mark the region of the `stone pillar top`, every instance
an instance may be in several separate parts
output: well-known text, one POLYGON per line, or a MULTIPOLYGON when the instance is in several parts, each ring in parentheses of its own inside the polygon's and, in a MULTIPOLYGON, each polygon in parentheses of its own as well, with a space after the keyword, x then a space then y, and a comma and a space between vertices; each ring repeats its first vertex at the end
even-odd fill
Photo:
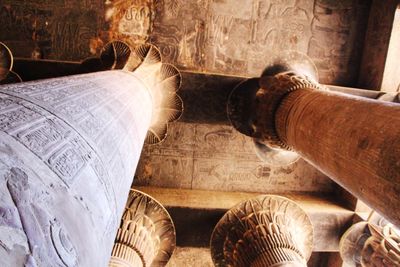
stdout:
POLYGON ((349 228, 343 235, 340 241, 340 253, 343 260, 349 267, 356 267, 361 266, 365 267, 382 266, 392 267, 393 266, 400 266, 400 231, 384 219, 374 220, 378 216, 370 216, 369 220, 356 223, 349 228))
POLYGON ((303 210, 294 202, 286 198, 272 195, 263 195, 256 198, 245 201, 235 206, 224 215, 215 228, 211 238, 211 250, 213 261, 216 266, 306 266, 306 262, 312 253, 313 235, 313 229, 310 220, 303 210))
POLYGON ((175 248, 176 238, 175 227, 169 214, 165 208, 156 200, 150 196, 137 190, 131 189, 126 206, 116 238, 110 263, 110 267, 165 266, 169 260, 175 248))

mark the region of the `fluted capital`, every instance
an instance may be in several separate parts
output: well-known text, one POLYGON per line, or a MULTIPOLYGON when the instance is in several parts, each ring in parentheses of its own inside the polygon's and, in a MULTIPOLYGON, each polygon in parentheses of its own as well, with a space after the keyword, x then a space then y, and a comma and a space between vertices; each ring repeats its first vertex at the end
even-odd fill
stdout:
POLYGON ((294 202, 284 197, 269 195, 263 195, 241 203, 229 210, 218 223, 214 230, 211 240, 211 250, 213 261, 216 266, 251 266, 255 267, 260 266, 306 266, 306 263, 312 252, 313 236, 313 231, 311 223, 308 217, 302 209, 294 202))
POLYGON ((371 222, 359 222, 350 227, 341 238, 340 245, 340 253, 343 260, 347 265, 356 267, 360 266, 364 267, 387 266, 389 267, 400 266, 400 236, 398 231, 391 224, 381 225, 377 225, 371 222))
POLYGON ((14 62, 12 53, 11 51, 4 43, 0 42, 0 85, 5 84, 21 82, 22 80, 19 75, 12 70, 13 68, 13 62, 14 62))
POLYGON ((301 89, 324 89, 319 84, 307 76, 291 71, 285 71, 272 76, 264 76, 260 78, 260 88, 257 92, 255 102, 255 109, 254 136, 269 146, 283 148, 289 150, 291 149, 280 139, 276 127, 276 113, 284 98, 291 92, 301 89))
POLYGON ((152 98, 153 106, 152 120, 145 140, 145 144, 155 144, 161 142, 166 138, 168 130, 168 124, 179 119, 183 112, 183 102, 177 93, 181 85, 181 75, 178 69, 174 66, 170 64, 162 62, 162 57, 160 51, 156 46, 149 44, 145 44, 132 47, 121 41, 112 41, 103 48, 100 58, 100 63, 104 69, 122 69, 130 72, 139 79, 147 88, 152 98))
POLYGON ((257 155, 260 159, 269 164, 278 166, 291 164, 299 158, 298 154, 292 151, 280 134, 278 126, 282 119, 278 115, 278 108, 284 104, 286 96, 292 92, 301 89, 326 89, 314 80, 317 75, 310 75, 303 74, 303 68, 297 68, 289 66, 274 65, 269 68, 268 67, 260 78, 254 78, 246 80, 236 86, 232 91, 228 99, 227 110, 228 117, 233 127, 241 133, 253 138, 257 155), (299 71, 292 71, 296 69, 299 71))
POLYGON ((114 267, 165 266, 169 260, 175 248, 176 239, 175 230, 172 220, 165 208, 151 196, 139 191, 131 189, 125 211, 121 220, 121 224, 118 230, 109 266, 114 267))

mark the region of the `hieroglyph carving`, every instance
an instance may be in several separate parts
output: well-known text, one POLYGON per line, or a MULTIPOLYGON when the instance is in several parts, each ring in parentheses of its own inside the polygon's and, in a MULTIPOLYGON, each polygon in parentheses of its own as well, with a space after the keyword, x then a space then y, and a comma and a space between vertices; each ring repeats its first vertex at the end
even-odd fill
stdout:
POLYGON ((0 87, 0 266, 88 266, 106 266, 109 259, 119 220, 124 208, 134 172, 151 119, 152 107, 152 100, 147 88, 135 74, 123 71, 102 72, 5 86, 0 87))

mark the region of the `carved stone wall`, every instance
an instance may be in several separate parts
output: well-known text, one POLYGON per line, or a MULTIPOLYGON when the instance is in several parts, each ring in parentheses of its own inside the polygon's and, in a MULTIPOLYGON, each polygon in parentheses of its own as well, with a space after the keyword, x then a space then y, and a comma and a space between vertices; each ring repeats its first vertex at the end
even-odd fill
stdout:
POLYGON ((140 162, 138 166, 134 183, 141 186, 147 186, 212 190, 257 192, 262 193, 268 192, 278 194, 284 192, 332 192, 335 185, 331 180, 303 160, 298 161, 288 166, 274 166, 259 159, 255 152, 252 139, 237 132, 229 123, 226 110, 226 103, 229 95, 233 88, 244 79, 235 77, 182 72, 182 86, 178 93, 182 97, 185 107, 181 119, 177 122, 169 124, 168 138, 159 144, 144 147, 140 162))
POLYGON ((144 147, 135 177, 134 185, 147 186, 212 190, 279 193, 286 192, 331 192, 334 187, 332 181, 303 160, 298 161, 288 166, 273 166, 260 160, 255 153, 251 138, 242 135, 230 126, 214 124, 203 124, 176 122, 169 125, 168 139, 159 144, 144 147))
POLYGON ((110 257, 113 243, 145 137, 151 120, 152 100, 148 90, 134 74, 123 71, 109 71, 104 72, 4 86, 0 87, 0 266, 61 266, 106 266, 110 257))
POLYGON ((315 61, 320 73, 320 79, 322 83, 354 85, 357 79, 371 1, 361 1, 343 0, 337 1, 315 0, 234 0, 224 1, 202 0, 138 0, 120 1, 87 0, 83 1, 71 0, 44 1, 3 0, 0 6, 0 40, 4 40, 18 56, 30 57, 38 51, 46 58, 69 60, 81 60, 94 53, 106 42, 111 39, 123 39, 131 45, 149 40, 159 47, 165 59, 179 68, 194 71, 218 73, 246 76, 258 76, 269 61, 285 50, 294 50, 307 54, 315 61))
MULTIPOLYGON (((377 90, 381 89, 382 83, 384 76, 385 65, 389 47, 396 9, 400 3, 400 0, 388 0, 386 1, 372 0, 370 15, 368 19, 368 30, 366 34, 366 39, 363 54, 358 84, 359 88, 365 88, 377 90)), ((398 88, 382 88, 388 91, 394 91, 398 88)), ((396 69, 396 67, 390 66, 392 68, 396 69)))

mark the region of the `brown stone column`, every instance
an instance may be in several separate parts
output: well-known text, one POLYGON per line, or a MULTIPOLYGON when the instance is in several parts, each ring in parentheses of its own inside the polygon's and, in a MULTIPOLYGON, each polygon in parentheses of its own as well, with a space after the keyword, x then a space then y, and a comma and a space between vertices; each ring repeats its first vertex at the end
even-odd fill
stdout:
POLYGON ((142 192, 131 189, 126 207, 122 217, 120 226, 118 230, 109 266, 116 267, 165 266, 169 260, 175 248, 176 241, 174 225, 170 216, 164 207, 152 197, 142 192))
POLYGON ((294 267, 305 267, 308 259, 312 253, 313 235, 313 231, 311 223, 304 211, 295 203, 283 197, 268 195, 263 195, 256 198, 240 203, 228 211, 217 224, 211 238, 211 251, 215 266, 253 267, 267 267, 271 266, 294 267))
POLYGON ((331 92, 308 78, 291 72, 284 72, 271 76, 265 76, 260 79, 260 88, 256 94, 254 109, 253 131, 251 135, 267 145, 295 151, 305 159, 394 223, 400 225, 400 213, 398 209, 400 202, 400 104, 380 101, 338 93, 331 92))

